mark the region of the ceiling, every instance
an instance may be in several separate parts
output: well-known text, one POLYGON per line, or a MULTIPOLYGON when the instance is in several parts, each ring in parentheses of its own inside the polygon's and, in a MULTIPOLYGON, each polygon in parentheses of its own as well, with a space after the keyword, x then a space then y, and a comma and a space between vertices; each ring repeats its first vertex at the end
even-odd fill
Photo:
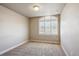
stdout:
POLYGON ((19 13, 25 16, 30 17, 43 16, 49 15, 53 15, 60 14, 65 5, 64 3, 3 3, 5 4, 1 4, 6 7, 19 13), (34 11, 33 8, 34 5, 36 5, 40 7, 40 10, 38 11, 34 11))

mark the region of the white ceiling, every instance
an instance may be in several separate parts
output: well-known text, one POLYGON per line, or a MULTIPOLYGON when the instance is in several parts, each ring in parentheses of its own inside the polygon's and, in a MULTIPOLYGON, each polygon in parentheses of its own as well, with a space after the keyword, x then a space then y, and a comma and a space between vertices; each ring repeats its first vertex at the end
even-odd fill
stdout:
POLYGON ((65 4, 63 3, 6 3, 2 4, 3 6, 8 7, 8 8, 13 10, 25 16, 30 17, 43 16, 49 15, 53 15, 60 14, 65 4), (34 11, 33 8, 34 5, 38 5, 40 8, 40 10, 38 11, 34 11))

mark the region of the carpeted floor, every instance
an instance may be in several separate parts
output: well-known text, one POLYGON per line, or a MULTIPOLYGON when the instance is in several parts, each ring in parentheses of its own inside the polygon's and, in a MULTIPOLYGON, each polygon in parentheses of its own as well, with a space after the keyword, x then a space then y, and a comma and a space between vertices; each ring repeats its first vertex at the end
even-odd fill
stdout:
POLYGON ((65 54, 61 48, 60 45, 51 44, 43 43, 29 42, 30 43, 26 43, 8 52, 2 55, 3 56, 65 56, 65 54))

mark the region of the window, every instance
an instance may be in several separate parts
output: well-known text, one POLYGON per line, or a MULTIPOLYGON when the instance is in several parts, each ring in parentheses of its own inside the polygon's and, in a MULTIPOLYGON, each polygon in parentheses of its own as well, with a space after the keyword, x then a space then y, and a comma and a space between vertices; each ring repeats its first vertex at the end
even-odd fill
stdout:
POLYGON ((39 21, 39 34, 50 35, 56 35, 57 33, 57 17, 53 16, 44 16, 46 17, 41 17, 39 21))

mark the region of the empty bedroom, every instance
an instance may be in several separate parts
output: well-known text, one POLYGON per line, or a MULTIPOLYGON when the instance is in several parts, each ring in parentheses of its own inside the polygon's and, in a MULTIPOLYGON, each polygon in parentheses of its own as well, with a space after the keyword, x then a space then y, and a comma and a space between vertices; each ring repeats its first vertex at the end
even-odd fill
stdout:
POLYGON ((78 47, 79 41, 79 27, 78 29, 79 23, 79 3, 0 3, 0 56, 79 56, 79 45, 78 47))

